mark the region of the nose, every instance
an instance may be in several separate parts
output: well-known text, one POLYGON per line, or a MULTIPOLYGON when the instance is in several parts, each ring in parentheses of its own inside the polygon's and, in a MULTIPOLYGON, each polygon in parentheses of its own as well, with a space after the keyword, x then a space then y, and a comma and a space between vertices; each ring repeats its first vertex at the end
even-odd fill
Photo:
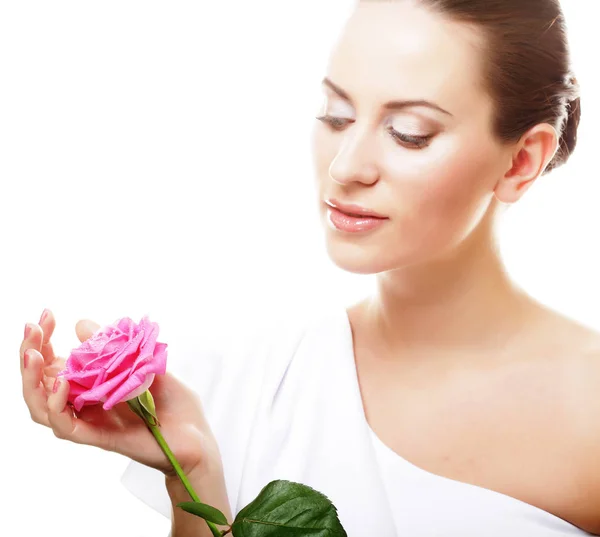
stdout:
POLYGON ((329 174, 332 180, 337 183, 345 185, 354 182, 359 182, 370 185, 377 181, 379 177, 379 171, 376 161, 376 151, 373 141, 368 132, 360 132, 356 128, 353 132, 346 132, 337 154, 331 163, 329 169, 329 174))

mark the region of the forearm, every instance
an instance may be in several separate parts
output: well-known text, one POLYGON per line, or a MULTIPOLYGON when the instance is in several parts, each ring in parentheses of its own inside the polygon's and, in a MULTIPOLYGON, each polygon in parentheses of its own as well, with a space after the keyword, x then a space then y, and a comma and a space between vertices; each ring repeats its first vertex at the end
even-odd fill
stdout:
MULTIPOLYGON (((191 501, 191 498, 179 479, 174 477, 165 477, 165 483, 172 505, 171 537, 214 537, 205 520, 197 516, 191 514, 176 506, 179 502, 191 501)), ((200 501, 217 508, 224 513, 230 523, 233 521, 226 490, 224 479, 222 472, 215 472, 215 475, 187 476, 200 501)), ((228 527, 217 525, 218 529, 222 530, 228 527)))

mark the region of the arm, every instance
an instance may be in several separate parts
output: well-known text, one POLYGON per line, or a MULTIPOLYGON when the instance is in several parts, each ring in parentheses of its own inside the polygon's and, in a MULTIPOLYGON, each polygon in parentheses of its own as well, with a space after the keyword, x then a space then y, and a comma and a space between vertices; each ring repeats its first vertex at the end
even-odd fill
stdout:
MULTIPOLYGON (((167 476, 164 481, 172 504, 172 523, 170 537, 213 537, 207 523, 201 518, 184 511, 175 505, 181 502, 191 500, 190 496, 181 483, 178 477, 167 476)), ((223 472, 219 470, 209 474, 198 475, 190 474, 188 477, 201 502, 217 508, 223 512, 229 522, 233 523, 223 472)), ((221 530, 226 529, 226 526, 216 526, 221 530)))

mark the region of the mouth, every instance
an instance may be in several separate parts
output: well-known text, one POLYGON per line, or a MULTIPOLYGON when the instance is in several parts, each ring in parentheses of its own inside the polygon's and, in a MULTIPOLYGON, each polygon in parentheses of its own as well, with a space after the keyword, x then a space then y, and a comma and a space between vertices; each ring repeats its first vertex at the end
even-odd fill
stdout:
POLYGON ((346 212, 339 209, 336 209, 340 212, 348 216, 350 216, 356 218, 361 218, 378 219, 383 220, 387 218, 383 217, 380 217, 367 214, 358 214, 346 212))
POLYGON ((370 215, 365 216, 361 214, 357 215, 343 212, 338 208, 325 204, 327 208, 327 220, 332 227, 339 232, 354 234, 361 232, 370 232, 384 225, 388 218, 386 217, 377 217, 370 215))
POLYGON ((372 210, 364 208, 360 206, 352 204, 344 204, 333 199, 331 200, 326 200, 325 203, 327 207, 352 218, 372 219, 385 220, 388 218, 372 210))

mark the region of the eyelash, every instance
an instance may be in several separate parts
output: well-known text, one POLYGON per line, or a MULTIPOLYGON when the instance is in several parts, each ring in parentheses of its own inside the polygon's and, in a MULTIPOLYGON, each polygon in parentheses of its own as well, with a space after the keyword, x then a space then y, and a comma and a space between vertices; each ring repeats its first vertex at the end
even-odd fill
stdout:
MULTIPOLYGON (((412 136, 401 133, 390 127, 387 130, 394 139, 404 144, 409 144, 414 149, 422 149, 428 145, 428 142, 433 136, 412 136)), ((341 131, 344 126, 353 121, 328 115, 323 115, 315 118, 329 125, 336 132, 341 131)))

